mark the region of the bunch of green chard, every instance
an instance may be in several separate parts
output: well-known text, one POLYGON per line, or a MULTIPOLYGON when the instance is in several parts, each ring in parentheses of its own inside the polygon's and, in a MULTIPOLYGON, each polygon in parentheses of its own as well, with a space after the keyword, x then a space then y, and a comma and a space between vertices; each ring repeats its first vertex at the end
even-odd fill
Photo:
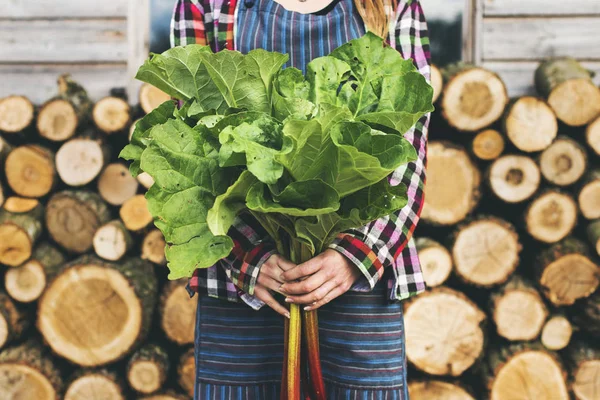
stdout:
MULTIPOLYGON (((131 142, 121 153, 121 157, 132 161, 131 172, 136 175, 143 171, 154 178, 155 183, 147 193, 148 207, 167 242, 166 252, 171 280, 191 276, 195 269, 210 267, 230 253, 234 245, 227 233, 237 215, 250 212, 271 236, 279 252, 294 262, 301 263, 324 251, 337 235, 351 228, 359 227, 402 208, 407 202, 405 185, 389 185, 388 175, 400 166, 416 159, 416 151, 402 136, 426 113, 432 111, 432 89, 410 60, 405 60, 376 35, 368 34, 336 49, 328 56, 315 59, 308 65, 305 77, 299 69, 284 67, 289 55, 255 49, 246 55, 232 51, 213 53, 208 46, 190 45, 171 49, 162 54, 155 54, 138 70, 137 79, 150 83, 183 103, 178 108, 173 101, 165 103, 137 123, 131 142)), ((291 305, 291 320, 286 322, 287 341, 282 390, 282 398, 293 400, 300 397, 300 367, 301 317, 298 305, 291 305)), ((314 399, 325 399, 319 359, 318 326, 315 312, 305 312, 304 330, 308 353, 308 372, 304 379, 307 395, 314 399)))

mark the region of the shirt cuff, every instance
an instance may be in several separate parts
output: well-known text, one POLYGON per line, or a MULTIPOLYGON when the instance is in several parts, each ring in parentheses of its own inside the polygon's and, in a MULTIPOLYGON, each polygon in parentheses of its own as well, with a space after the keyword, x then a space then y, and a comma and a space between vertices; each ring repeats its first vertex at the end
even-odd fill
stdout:
MULTIPOLYGON (((243 252, 241 249, 237 255, 236 253, 236 258, 241 261, 240 265, 231 269, 231 279, 234 284, 245 293, 251 296, 253 295, 258 275, 262 266, 272 255, 277 253, 274 244, 268 242, 264 242, 247 252, 243 252)), ((234 247, 234 253, 236 250, 234 247)))
POLYGON ((356 282, 352 288, 353 291, 368 291, 372 290, 383 275, 384 269, 383 265, 372 248, 367 245, 364 241, 350 234, 340 234, 329 247, 330 248, 337 251, 343 255, 361 270, 364 277, 356 282))

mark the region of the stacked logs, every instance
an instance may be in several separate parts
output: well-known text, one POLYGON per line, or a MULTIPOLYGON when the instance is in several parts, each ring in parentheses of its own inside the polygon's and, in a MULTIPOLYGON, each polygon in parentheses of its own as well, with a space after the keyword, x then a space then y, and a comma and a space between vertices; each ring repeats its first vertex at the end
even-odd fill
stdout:
POLYGON ((67 76, 58 79, 58 94, 38 108, 24 97, 12 96, 0 100, 0 398, 9 400, 26 399, 46 400, 129 399, 181 400, 193 397, 194 383, 193 354, 189 350, 194 338, 195 304, 186 291, 186 281, 168 281, 162 233, 153 228, 144 193, 151 182, 133 179, 117 154, 127 141, 132 122, 170 98, 149 85, 140 91, 140 106, 132 108, 118 91, 94 104, 81 86, 67 76))
POLYGON ((456 64, 441 70, 433 67, 432 80, 441 112, 434 113, 428 151, 428 175, 422 219, 415 236, 423 271, 429 288, 426 293, 408 301, 405 307, 405 316, 411 400, 531 399, 598 399, 600 395, 600 177, 600 90, 592 82, 590 73, 573 59, 555 59, 541 63, 533 78, 538 94, 509 99, 503 81, 495 73, 472 65, 456 64))

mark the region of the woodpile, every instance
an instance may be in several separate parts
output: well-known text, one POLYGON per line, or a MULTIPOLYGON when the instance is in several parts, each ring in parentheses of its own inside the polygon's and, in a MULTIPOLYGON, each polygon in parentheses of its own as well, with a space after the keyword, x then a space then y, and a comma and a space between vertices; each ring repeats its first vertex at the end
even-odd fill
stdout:
POLYGON ((413 400, 447 399, 458 400, 570 399, 587 400, 600 399, 600 205, 600 90, 593 84, 588 71, 572 59, 556 59, 541 63, 533 78, 539 94, 508 99, 501 79, 491 71, 463 64, 454 65, 431 72, 433 84, 441 92, 429 135, 427 180, 422 220, 415 233, 417 248, 429 290, 405 303, 406 352, 409 364, 409 391, 413 400), (436 73, 443 77, 443 82, 436 82, 436 73))
POLYGON ((59 77, 57 95, 38 107, 24 97, 10 96, 0 101, 0 400, 83 400, 96 399, 127 400, 131 399, 180 400, 190 399, 194 385, 193 353, 188 352, 194 338, 195 302, 187 293, 184 281, 169 282, 164 253, 165 241, 160 231, 153 229, 144 194, 152 182, 132 178, 127 167, 118 157, 119 150, 127 143, 131 123, 170 98, 155 88, 145 86, 140 93, 141 106, 131 107, 117 91, 93 105, 82 87, 67 76, 59 77))

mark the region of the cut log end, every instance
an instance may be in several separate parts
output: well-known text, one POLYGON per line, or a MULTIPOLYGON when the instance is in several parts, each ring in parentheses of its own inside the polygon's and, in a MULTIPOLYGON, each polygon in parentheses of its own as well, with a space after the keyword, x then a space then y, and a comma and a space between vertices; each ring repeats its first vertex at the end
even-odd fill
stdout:
POLYGON ((443 88, 443 77, 441 72, 437 66, 433 65, 431 67, 431 85, 433 88, 433 96, 432 103, 436 102, 442 92, 443 88))
POLYGON ((122 131, 126 129, 130 121, 130 107, 125 100, 115 97, 106 97, 95 104, 93 111, 93 119, 97 127, 104 132, 110 134, 122 131))
POLYGON ((572 126, 583 126, 593 121, 600 113, 600 89, 589 79, 570 79, 558 85, 553 89, 548 98, 548 102, 556 114, 558 118, 566 124, 572 126))
POLYGON ((137 195, 125 201, 120 210, 120 216, 127 229, 134 231, 138 231, 144 229, 153 222, 153 218, 148 210, 146 198, 142 195, 137 195))
POLYGON ((495 160, 501 155, 505 147, 504 137, 497 131, 492 129, 488 129, 477 134, 474 139, 472 145, 473 154, 478 158, 485 161, 495 160))
POLYGON ((574 374, 574 381, 572 384, 572 389, 575 395, 578 400, 596 400, 600 391, 600 366, 600 359, 583 361, 576 370, 574 374))
POLYGON ((29 212, 33 210, 40 205, 40 201, 36 199, 32 199, 17 197, 8 197, 4 203, 3 208, 7 211, 11 213, 25 213, 29 212))
POLYGON ((59 142, 69 139, 75 135, 79 122, 79 118, 76 110, 71 102, 64 99, 54 99, 44 104, 40 110, 37 119, 37 128, 41 136, 50 140, 59 142))
POLYGON ((154 86, 145 82, 141 87, 139 93, 139 99, 140 105, 143 111, 148 114, 165 102, 171 100, 170 96, 154 86))
POLYGON ((411 399, 416 400, 475 400, 475 398, 460 386, 445 381, 429 380, 428 381, 416 382, 411 382, 408 387, 411 399))
POLYGON ((11 96, 0 99, 0 131, 10 134, 18 133, 24 130, 32 124, 34 118, 35 110, 34 106, 26 97, 20 96, 11 96))
POLYGON ((494 319, 497 329, 499 335, 511 341, 528 340, 533 340, 538 336, 543 326, 547 315, 547 311, 542 299, 539 295, 530 291, 520 290, 510 290, 496 300, 494 306, 494 319))
POLYGON ((416 298, 408 304, 405 313, 406 326, 407 352, 408 360, 421 370, 432 375, 440 375, 459 376, 473 364, 483 351, 484 333, 480 325, 485 318, 485 314, 463 295, 451 289, 436 288, 431 291, 416 298), (455 321, 462 321, 458 325, 455 321))
POLYGON ((561 137, 553 143, 541 154, 540 161, 540 167, 542 175, 551 183, 560 186, 567 186, 572 184, 579 180, 586 171, 587 165, 587 157, 585 149, 571 138, 561 137))
POLYGON ((29 399, 44 400, 55 400, 59 398, 58 393, 46 376, 36 369, 30 366, 17 363, 4 363, 0 362, 0 391, 3 395, 5 400, 25 400, 29 399))
POLYGON ((68 185, 73 186, 82 186, 87 184, 97 177, 104 166, 105 159, 105 155, 102 143, 97 140, 86 138, 78 138, 66 142, 59 150, 56 155, 56 165, 58 173, 63 181, 68 185))
POLYGON ((488 179, 491 190, 500 199, 508 203, 518 203, 527 200, 536 192, 540 185, 541 177, 540 171, 536 163, 529 157, 517 155, 506 155, 494 161, 489 170, 488 175, 488 179))
POLYGON ((573 332, 573 327, 566 317, 560 315, 554 316, 547 321, 542 331, 541 340, 542 343, 547 349, 555 351, 561 350, 567 347, 571 339, 573 332))
POLYGON ((167 337, 172 341, 180 345, 191 344, 194 342, 194 332, 196 308, 196 303, 191 299, 185 287, 186 283, 183 281, 169 281, 166 285, 161 296, 161 304, 160 308, 161 320, 161 326, 167 337))
POLYGON ((586 129, 586 141, 589 147, 593 150, 596 155, 600 155, 600 117, 592 122, 586 129))
POLYGON ((449 277, 453 267, 452 257, 449 251, 439 243, 427 238, 418 238, 416 244, 424 276, 428 287, 436 287, 442 285, 449 277))
POLYGON ((177 393, 170 391, 166 391, 168 392, 148 396, 140 398, 139 400, 189 400, 189 397, 182 394, 177 393))
POLYGON ((194 353, 194 349, 190 347, 180 358, 178 369, 178 383, 190 397, 193 397, 196 384, 196 374, 194 353))
POLYGON ((49 193, 55 182, 55 176, 54 157, 51 152, 38 146, 32 145, 17 147, 8 156, 5 163, 5 170, 8 183, 15 193, 24 197, 42 197, 49 193))
POLYGON ((138 182, 147 189, 148 189, 154 184, 154 180, 148 173, 144 172, 140 174, 139 174, 137 178, 138 182))
POLYGON ((9 222, 5 222, 0 225, 0 263, 10 266, 15 267, 20 265, 30 258, 33 248, 33 244, 32 239, 25 228, 16 224, 9 222))
POLYGON ((107 260, 116 261, 122 258, 132 246, 133 240, 129 232, 120 221, 112 221, 100 227, 96 232, 93 239, 93 246, 97 255, 107 260))
POLYGON ((134 196, 137 192, 139 185, 137 180, 131 176, 127 167, 120 163, 114 163, 107 166, 102 173, 98 181, 98 190, 103 199, 112 205, 119 206, 134 196))
POLYGON ((130 366, 128 371, 127 378, 132 388, 138 392, 148 394, 153 393, 160 389, 162 385, 161 378, 162 371, 160 371, 159 366, 151 361, 139 361, 130 366))
POLYGON ((64 400, 87 400, 91 399, 122 400, 126 399, 123 393, 123 390, 117 382, 104 374, 97 373, 93 373, 86 374, 74 380, 67 389, 64 400))
POLYGON ((463 148, 443 142, 433 142, 429 144, 428 157, 428 183, 426 187, 425 203, 422 214, 422 218, 431 224, 446 225, 451 225, 461 221, 475 208, 479 199, 481 177, 479 171, 463 148))
POLYGON ((504 126, 509 140, 519 149, 525 152, 534 152, 544 150, 552 143, 558 132, 558 125, 556 117, 552 109, 543 100, 533 97, 526 96, 519 99, 514 102, 508 107, 504 120, 504 126))
POLYGON ((596 219, 600 218, 600 179, 596 179, 589 182, 583 186, 579 193, 578 198, 579 207, 583 216, 587 219, 596 219))
POLYGON ((147 260, 155 264, 166 266, 167 263, 165 253, 165 249, 166 243, 163 235, 161 231, 157 229, 154 229, 147 234, 143 239, 141 255, 142 259, 147 260))
POLYGON ((535 239, 545 243, 555 243, 567 237, 573 230, 577 223, 577 205, 572 197, 568 195, 554 190, 550 190, 542 194, 531 202, 525 214, 526 229, 531 235, 535 239))
POLYGON ((25 264, 8 270, 5 276, 5 287, 8 294, 17 301, 24 303, 29 303, 38 299, 43 292, 46 286, 46 273, 44 268, 40 262, 36 260, 28 260, 25 264))

